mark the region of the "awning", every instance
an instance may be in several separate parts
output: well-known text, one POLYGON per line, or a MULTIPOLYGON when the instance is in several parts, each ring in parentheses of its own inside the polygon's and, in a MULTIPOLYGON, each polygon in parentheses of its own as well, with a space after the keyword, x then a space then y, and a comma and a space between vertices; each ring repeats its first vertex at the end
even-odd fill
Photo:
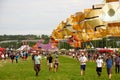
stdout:
POLYGON ((98 48, 97 51, 101 53, 108 53, 106 52, 111 53, 115 51, 113 49, 105 48, 98 48))
POLYGON ((4 51, 6 49, 4 48, 0 48, 0 51, 4 51))

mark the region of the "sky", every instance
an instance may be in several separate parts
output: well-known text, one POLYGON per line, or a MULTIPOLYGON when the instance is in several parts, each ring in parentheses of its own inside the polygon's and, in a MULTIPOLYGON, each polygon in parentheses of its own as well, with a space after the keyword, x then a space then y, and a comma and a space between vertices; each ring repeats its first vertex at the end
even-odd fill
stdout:
POLYGON ((0 35, 5 35, 3 34, 10 35, 25 35, 30 34, 39 35, 43 34, 47 35, 51 35, 52 31, 58 26, 61 21, 64 21, 67 20, 65 19, 70 17, 70 15, 77 13, 75 12, 80 12, 84 10, 86 8, 92 8, 92 5, 95 4, 101 4, 103 0, 0 0, 0 35))

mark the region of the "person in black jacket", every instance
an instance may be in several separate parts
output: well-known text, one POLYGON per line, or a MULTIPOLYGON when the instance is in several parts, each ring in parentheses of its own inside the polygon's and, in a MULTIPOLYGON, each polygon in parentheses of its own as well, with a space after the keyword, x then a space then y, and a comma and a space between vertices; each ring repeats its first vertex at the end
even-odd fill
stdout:
POLYGON ((49 67, 49 71, 52 71, 53 62, 53 58, 50 53, 47 58, 48 63, 49 67))
POLYGON ((15 55, 12 53, 10 56, 12 63, 14 62, 15 55))

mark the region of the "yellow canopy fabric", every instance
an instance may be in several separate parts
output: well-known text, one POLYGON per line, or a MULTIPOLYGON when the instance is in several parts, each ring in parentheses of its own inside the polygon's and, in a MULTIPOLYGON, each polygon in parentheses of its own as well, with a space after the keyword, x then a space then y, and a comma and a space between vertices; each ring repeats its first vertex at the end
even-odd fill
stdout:
POLYGON ((82 12, 77 12, 74 16, 72 22, 74 23, 75 22, 79 22, 85 19, 85 14, 82 12))
POLYGON ((62 29, 66 24, 66 23, 62 21, 58 26, 57 29, 62 29))
POLYGON ((80 31, 84 29, 85 22, 83 21, 81 22, 77 23, 79 24, 73 25, 73 29, 76 30, 80 31))
POLYGON ((68 30, 70 29, 64 28, 62 33, 61 34, 63 33, 64 36, 68 36, 72 35, 72 31, 68 30))
POLYGON ((106 25, 106 22, 105 22, 98 18, 93 19, 87 20, 86 21, 87 25, 88 23, 92 28, 96 28, 94 27, 101 25, 106 25))
POLYGON ((92 10, 87 14, 85 18, 90 18, 98 16, 98 18, 101 13, 101 9, 94 9, 92 10))
POLYGON ((108 33, 109 34, 115 36, 119 36, 120 34, 120 22, 116 22, 112 23, 108 23, 108 29, 107 27, 108 33))
MULTIPOLYGON (((115 13, 119 11, 118 10, 119 2, 114 2, 116 3, 109 3, 97 5, 95 5, 95 8, 91 9, 84 9, 84 12, 77 12, 73 15, 70 15, 70 17, 66 19, 66 22, 62 21, 57 27, 54 31, 53 29, 52 36, 56 39, 63 39, 67 37, 68 39, 68 36, 73 36, 73 40, 74 38, 72 45, 76 46, 80 46, 82 41, 83 42, 94 40, 100 39, 102 38, 110 35, 115 36, 120 36, 120 16, 118 19, 119 13, 115 13), (115 24, 115 21, 119 21, 117 22, 115 24), (118 15, 115 17, 113 16, 118 15), (110 22, 112 23, 109 23, 110 22)), ((117 1, 119 0, 107 0, 107 2, 112 2, 117 1)))

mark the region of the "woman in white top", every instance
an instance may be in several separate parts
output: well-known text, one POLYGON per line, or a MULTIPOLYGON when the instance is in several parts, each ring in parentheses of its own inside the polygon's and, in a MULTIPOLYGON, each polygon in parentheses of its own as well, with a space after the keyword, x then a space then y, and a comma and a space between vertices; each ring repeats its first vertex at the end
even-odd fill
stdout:
POLYGON ((99 77, 101 76, 102 68, 103 61, 101 57, 100 55, 96 61, 96 66, 97 64, 96 69, 96 71, 99 77))

